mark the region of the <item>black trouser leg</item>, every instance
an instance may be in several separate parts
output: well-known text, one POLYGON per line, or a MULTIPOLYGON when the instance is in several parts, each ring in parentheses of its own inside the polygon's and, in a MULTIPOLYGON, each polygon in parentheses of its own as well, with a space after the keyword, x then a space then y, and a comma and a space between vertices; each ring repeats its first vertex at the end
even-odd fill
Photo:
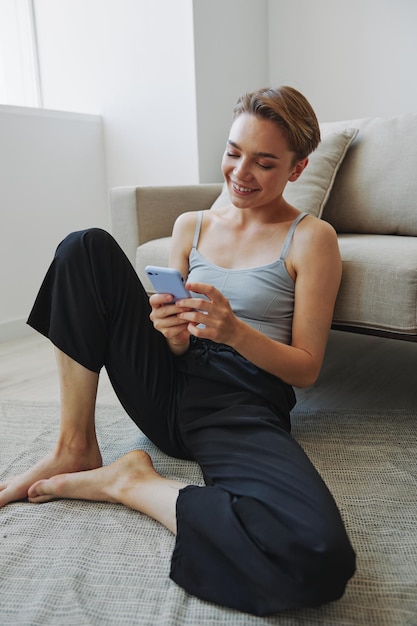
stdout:
MULTIPOLYGON (((304 452, 288 431, 288 417, 292 404, 288 386, 255 368, 240 357, 210 352, 208 358, 192 360, 190 369, 206 390, 205 404, 213 411, 205 416, 197 413, 197 398, 186 396, 183 401, 187 406, 180 425, 183 440, 203 470, 207 487, 188 487, 180 492, 177 505, 178 537, 172 561, 171 577, 190 593, 209 601, 259 615, 269 615, 286 609, 319 605, 340 598, 355 568, 355 557, 338 510, 331 494, 304 452)), ((193 390, 202 388, 197 380, 192 386, 193 390)), ((192 352, 186 358, 193 359, 192 352)))
POLYGON ((183 454, 176 436, 175 413, 177 390, 181 386, 177 378, 173 357, 162 335, 154 329, 149 317, 150 309, 148 298, 131 264, 112 236, 99 228, 71 233, 58 247, 55 256, 42 285, 28 320, 29 324, 49 338, 58 348, 88 369, 97 372, 105 365, 115 391, 126 411, 148 437, 167 453, 177 456, 183 454))

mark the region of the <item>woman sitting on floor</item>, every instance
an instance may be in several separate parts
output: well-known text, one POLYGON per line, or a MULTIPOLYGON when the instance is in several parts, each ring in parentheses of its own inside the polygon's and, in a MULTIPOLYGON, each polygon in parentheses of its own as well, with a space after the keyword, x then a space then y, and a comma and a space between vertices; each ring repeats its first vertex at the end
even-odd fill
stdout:
POLYGON ((148 298, 132 266, 111 235, 97 228, 70 234, 59 246, 27 322, 55 344, 61 390, 61 431, 54 451, 25 473, 1 486, 0 505, 24 498, 39 503, 58 498, 74 498, 122 503, 156 519, 177 535, 171 566, 171 578, 188 592, 209 601, 261 616, 291 608, 313 606, 340 598, 355 568, 355 556, 334 500, 308 458, 290 434, 290 412, 296 402, 292 386, 308 386, 316 380, 322 364, 341 275, 341 263, 335 232, 329 224, 299 211, 283 199, 285 184, 298 180, 321 137, 316 117, 306 98, 289 86, 246 94, 238 100, 221 167, 231 200, 227 207, 181 215, 173 230, 170 264, 185 276, 193 297, 175 302, 169 294, 155 294, 148 298), (94 414, 99 373, 103 365, 127 414, 162 451, 175 457, 195 460, 203 470, 206 487, 189 485, 158 475, 145 451, 133 451, 104 468, 95 433, 94 414))

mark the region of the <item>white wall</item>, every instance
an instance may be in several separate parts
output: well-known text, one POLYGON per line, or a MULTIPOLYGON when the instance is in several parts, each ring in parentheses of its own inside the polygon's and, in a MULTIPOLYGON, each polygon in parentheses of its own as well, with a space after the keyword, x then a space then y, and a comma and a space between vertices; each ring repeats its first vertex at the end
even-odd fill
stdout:
POLYGON ((0 106, 0 326, 0 342, 25 333, 25 321, 57 244, 70 231, 91 226, 107 226, 108 222, 102 127, 101 119, 96 116, 46 111, 21 107, 0 106))
POLYGON ((267 0, 90 0, 35 0, 35 9, 44 105, 49 108, 98 113, 104 117, 108 187, 138 184, 183 184, 201 182, 221 181, 220 162, 230 123, 233 105, 241 92, 268 82, 267 0))
POLYGON ((232 117, 232 111, 238 97, 243 92, 268 84, 268 21, 267 0, 194 0, 194 34, 196 89, 195 99, 196 103, 199 164, 199 182, 218 182, 222 180, 220 165, 232 117))
POLYGON ((35 9, 44 107, 101 114, 104 122, 108 187, 138 184, 167 184, 196 182, 198 178, 198 162, 196 128, 193 34, 191 0, 53 0, 35 0, 35 9))
POLYGON ((417 110, 417 82, 415 78, 417 54, 417 0, 298 0, 296 4, 279 0, 269 0, 269 76, 271 84, 290 84, 301 90, 309 98, 321 122, 375 116, 390 117, 417 110))
POLYGON ((108 187, 136 184, 181 184, 221 181, 219 163, 230 123, 232 106, 242 91, 270 84, 291 84, 303 91, 313 104, 321 121, 327 121, 377 115, 394 116, 417 108, 417 82, 414 78, 417 55, 417 2, 412 0, 299 0, 296 4, 281 0, 79 0, 34 0, 44 102, 48 108, 98 113, 104 118, 108 187))

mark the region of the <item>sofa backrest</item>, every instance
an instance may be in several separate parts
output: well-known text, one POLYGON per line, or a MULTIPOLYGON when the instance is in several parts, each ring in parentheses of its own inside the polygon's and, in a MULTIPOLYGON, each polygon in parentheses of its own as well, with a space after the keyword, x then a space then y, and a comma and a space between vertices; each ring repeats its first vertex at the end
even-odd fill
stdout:
POLYGON ((358 128, 359 132, 350 147, 339 169, 323 213, 323 218, 331 223, 339 233, 395 234, 400 235, 417 236, 417 114, 408 114, 403 116, 391 119, 373 118, 321 124, 324 133, 338 131, 344 128, 358 128))

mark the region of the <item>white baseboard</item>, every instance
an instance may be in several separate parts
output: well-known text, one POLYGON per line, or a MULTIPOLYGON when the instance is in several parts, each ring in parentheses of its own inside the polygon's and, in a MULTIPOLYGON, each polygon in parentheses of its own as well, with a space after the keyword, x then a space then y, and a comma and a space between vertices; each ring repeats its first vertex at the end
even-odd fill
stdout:
POLYGON ((0 322, 0 342, 4 342, 9 341, 16 339, 23 338, 32 334, 35 332, 31 327, 26 324, 26 318, 22 318, 4 322, 0 322))

